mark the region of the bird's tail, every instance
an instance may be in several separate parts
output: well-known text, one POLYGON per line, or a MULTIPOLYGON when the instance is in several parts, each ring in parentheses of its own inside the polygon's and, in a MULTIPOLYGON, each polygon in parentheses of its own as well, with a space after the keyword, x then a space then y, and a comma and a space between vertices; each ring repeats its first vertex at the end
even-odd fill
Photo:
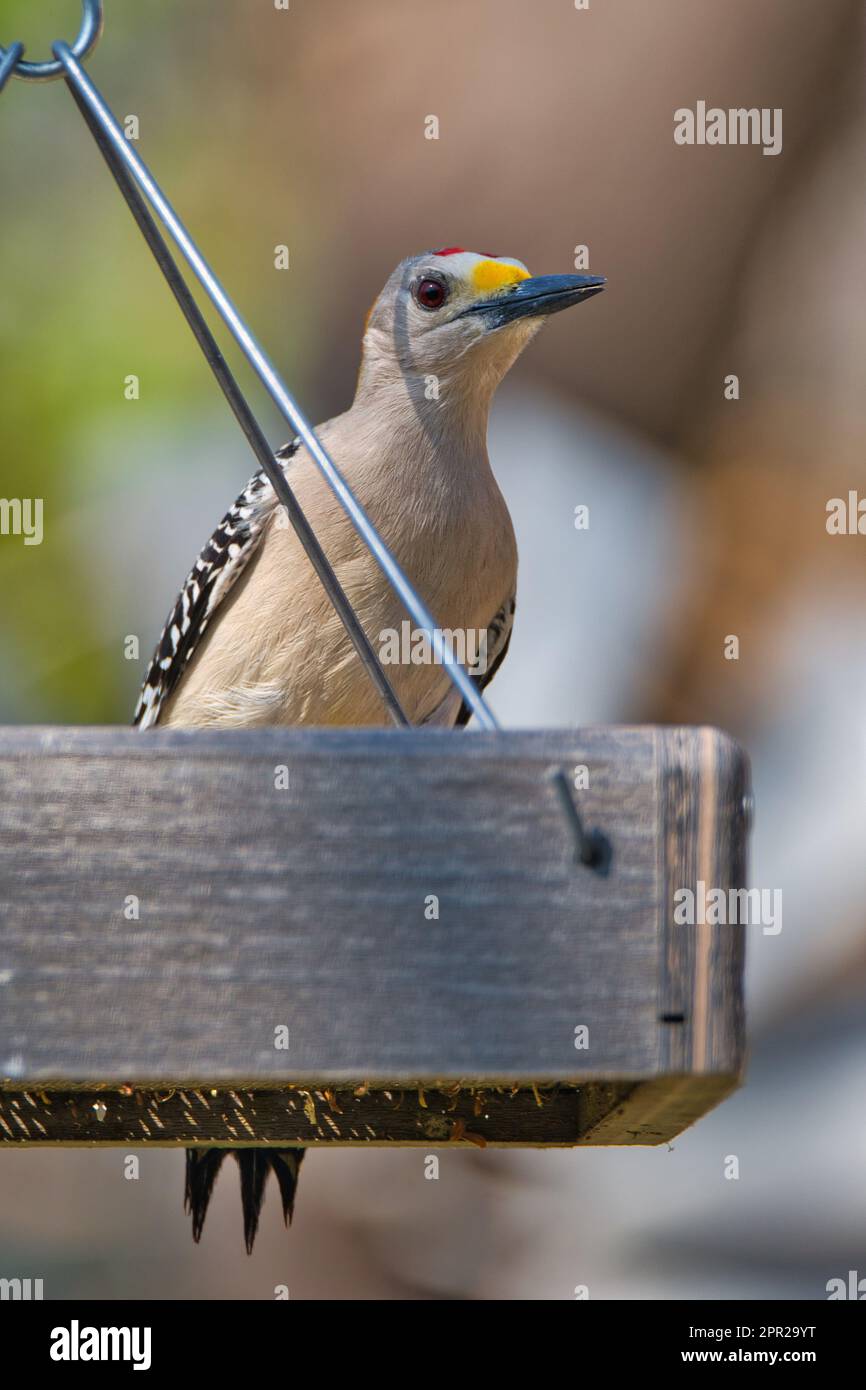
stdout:
POLYGON ((306 1151, 302 1148, 282 1150, 264 1149, 231 1149, 186 1150, 185 1210, 191 1213, 193 1238, 196 1242, 200 1240, 207 1210, 217 1175, 226 1154, 231 1153, 239 1165, 246 1251, 251 1254, 258 1224, 268 1172, 273 1169, 279 1186, 284 1218, 287 1225, 291 1222, 300 1166, 306 1151))

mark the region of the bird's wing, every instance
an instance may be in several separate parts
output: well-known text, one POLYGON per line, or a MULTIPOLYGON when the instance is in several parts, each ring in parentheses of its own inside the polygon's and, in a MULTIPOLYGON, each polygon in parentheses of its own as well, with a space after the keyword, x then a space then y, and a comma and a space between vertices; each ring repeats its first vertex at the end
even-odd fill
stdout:
MULTIPOLYGON (((487 667, 483 674, 471 677, 479 692, 483 692, 486 687, 492 680, 505 658, 511 639, 515 609, 515 599, 513 595, 497 612, 487 629, 487 667)), ((472 712, 468 704, 463 701, 456 717, 455 727, 464 727, 471 717, 472 712)))
MULTIPOLYGON (((278 503, 271 484, 263 470, 258 470, 220 522, 190 571, 162 631, 141 690, 133 721, 134 725, 145 729, 157 723, 165 703, 177 686, 216 610, 244 571, 258 548, 265 526, 278 503)), ((275 454, 278 460, 285 464, 297 451, 301 442, 296 439, 275 454)))

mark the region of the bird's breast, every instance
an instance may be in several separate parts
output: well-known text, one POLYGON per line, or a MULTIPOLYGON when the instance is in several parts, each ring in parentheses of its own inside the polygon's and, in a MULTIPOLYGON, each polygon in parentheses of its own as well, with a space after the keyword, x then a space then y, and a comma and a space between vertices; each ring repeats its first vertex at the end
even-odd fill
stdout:
MULTIPOLYGON (((276 512, 253 562, 228 599, 179 695, 177 723, 373 725, 391 721, 281 508, 276 512)), ((430 460, 392 444, 376 453, 366 438, 355 436, 346 428, 322 432, 327 447, 393 554, 443 630, 463 648, 457 652, 470 664, 495 612, 515 591, 517 556, 511 518, 485 457, 430 460)), ((300 454, 289 468, 289 480, 410 719, 421 723, 448 704, 450 679, 409 622, 405 609, 311 460, 300 454)))

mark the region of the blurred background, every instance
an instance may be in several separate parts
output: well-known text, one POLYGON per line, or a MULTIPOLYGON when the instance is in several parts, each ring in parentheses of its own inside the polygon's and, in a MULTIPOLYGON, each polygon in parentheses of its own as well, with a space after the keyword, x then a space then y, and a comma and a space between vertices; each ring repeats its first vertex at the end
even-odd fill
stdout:
MULTIPOLYGON (((571 271, 578 245, 610 286, 589 308, 553 319, 501 389, 491 423, 491 457, 515 519, 522 560, 515 639, 491 700, 506 726, 663 721, 721 725, 751 752, 757 808, 751 881, 785 895, 782 934, 749 933, 748 978, 751 1057, 747 1086, 668 1149, 442 1153, 439 1182, 424 1181, 422 1150, 315 1152, 302 1170, 295 1224, 287 1237, 271 1190, 253 1258, 243 1255, 236 1173, 224 1169, 199 1249, 182 1214, 183 1153, 141 1150, 141 1180, 123 1180, 123 1150, 0 1153, 0 1275, 44 1277, 46 1297, 270 1298, 281 1283, 296 1297, 566 1299, 583 1283, 593 1298, 824 1298, 828 1279, 866 1272, 866 856, 862 851, 866 732, 866 539, 826 533, 827 500, 866 490, 863 6, 853 0, 592 0, 587 11, 563 0, 296 0, 283 12, 270 0, 106 1, 106 34, 87 67, 120 118, 139 117, 141 151, 310 416, 321 421, 350 403, 364 312, 399 258, 427 247, 456 244, 521 257, 535 273, 571 271), (783 108, 783 150, 675 145, 673 111, 702 100, 709 106, 783 108), (590 506, 590 530, 573 529, 576 505, 590 506), (275 270, 274 246, 289 246, 290 270, 275 270), (723 1177, 730 1154, 740 1158, 739 1181, 723 1177), (439 140, 424 139, 429 114, 440 121, 439 140), (739 636, 739 660, 723 656, 730 634, 739 636), (728 375, 739 377, 739 399, 725 399, 728 375)), ((193 557, 252 470, 251 457, 63 85, 11 82, 0 99, 0 493, 44 499, 44 544, 0 536, 0 722, 127 723, 153 642, 193 557), (123 658, 128 634, 141 639, 141 661, 123 658), (123 395, 129 374, 140 378, 140 399, 123 395)), ((0 44, 22 39, 35 59, 78 30, 78 0, 0 0, 0 44)), ((228 353, 276 445, 288 433, 233 352, 228 353)))

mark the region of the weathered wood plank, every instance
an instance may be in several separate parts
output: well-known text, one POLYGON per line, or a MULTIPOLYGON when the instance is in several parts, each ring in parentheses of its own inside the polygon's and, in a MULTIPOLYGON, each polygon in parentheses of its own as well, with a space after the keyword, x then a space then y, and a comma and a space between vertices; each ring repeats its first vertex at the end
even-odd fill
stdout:
POLYGON ((66 1091, 14 1092, 0 1089, 0 1148, 40 1145, 245 1146, 291 1144, 316 1145, 418 1145, 463 1144, 485 1146, 651 1145, 669 1141, 734 1089, 736 1078, 714 1076, 664 1077, 648 1082, 588 1082, 584 1084, 504 1088, 473 1087, 457 1084, 447 1089, 285 1088, 278 1090, 183 1089, 157 1093, 132 1088, 66 1091))
POLYGON ((726 1070, 736 1075, 743 1065, 744 1033, 742 986, 746 931, 742 924, 714 926, 697 922, 692 926, 677 925, 674 919, 675 893, 684 888, 695 890, 699 883, 724 890, 745 885, 748 828, 749 767, 740 748, 711 728, 680 728, 660 731, 659 751, 664 899, 662 918, 662 975, 660 1017, 671 1021, 662 1036, 660 1071, 691 1073, 726 1070))
POLYGON ((174 1090, 159 1094, 127 1088, 61 1092, 0 1092, 0 1131, 6 1144, 71 1143, 188 1145, 215 1144, 237 1146, 275 1143, 330 1144, 400 1144, 462 1143, 474 1145, 574 1144, 627 1097, 634 1084, 590 1083, 585 1087, 469 1088, 457 1084, 446 1090, 421 1088, 372 1090, 365 1088, 250 1090, 203 1088, 174 1090))
MULTIPOLYGON (((626 1142, 641 1126, 618 1112, 649 1080, 678 1073, 694 1117, 710 1103, 708 1087, 690 1089, 689 1076, 713 1077, 716 1098, 735 1084, 742 1057, 742 931, 710 928, 707 939, 671 924, 672 891, 699 870, 722 887, 741 883, 746 827, 740 808, 748 771, 741 751, 713 730, 601 728, 573 732, 513 733, 269 730, 227 732, 0 729, 0 1087, 6 1090, 0 1115, 14 1129, 27 1093, 113 1086, 116 1100, 90 1127, 69 1123, 71 1099, 54 1097, 56 1142, 108 1142, 107 1113, 122 1117, 129 1094, 212 1088, 253 1093, 265 1141, 291 1138, 287 1087, 352 1091, 372 1085, 372 1129, 383 1140, 411 1142, 405 1113, 396 1130, 381 1088, 463 1090, 458 1104, 476 1106, 467 1088, 561 1083, 557 1097, 582 1084, 583 1120, 559 1119, 546 1138, 524 1118, 498 1116, 486 1142, 586 1142, 626 1142), (549 774, 559 764, 589 768, 589 788, 575 794, 587 825, 601 827, 614 847, 607 878, 580 865, 549 774), (575 1028, 588 1028, 589 1048, 575 1049, 575 1028), (273 1045, 281 1027, 289 1028, 288 1051, 273 1045), (275 786, 280 766, 288 769, 288 788, 275 786), (132 898, 138 899, 139 920, 128 920, 132 898), (424 914, 435 894, 439 920, 424 914)), ((164 1142, 191 1142, 181 1112, 168 1111, 164 1142)))

